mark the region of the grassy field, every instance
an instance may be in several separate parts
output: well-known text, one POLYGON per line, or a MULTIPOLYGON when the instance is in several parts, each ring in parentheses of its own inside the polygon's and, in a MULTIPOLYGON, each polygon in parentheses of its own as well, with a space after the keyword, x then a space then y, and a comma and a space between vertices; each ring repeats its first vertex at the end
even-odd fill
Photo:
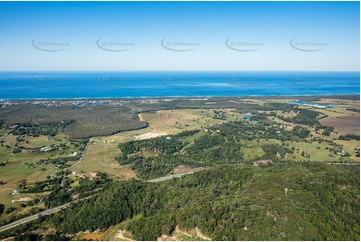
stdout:
POLYGON ((359 100, 355 100, 341 99, 335 99, 331 98, 327 99, 322 97, 320 101, 317 101, 317 103, 329 104, 336 105, 343 108, 353 108, 358 106, 359 108, 359 100))
POLYGON ((360 149, 360 141, 354 140, 348 140, 350 141, 342 140, 335 140, 335 143, 341 144, 344 148, 345 151, 351 154, 351 157, 349 157, 355 161, 359 162, 360 160, 360 158, 358 157, 356 157, 356 149, 360 149))
POLYGON ((12 190, 15 190, 20 180, 25 179, 30 183, 32 183, 45 180, 47 176, 57 172, 60 170, 54 164, 48 163, 37 163, 41 160, 43 160, 67 157, 71 157, 75 152, 80 153, 80 147, 76 147, 75 144, 71 144, 68 140, 68 137, 64 135, 60 135, 50 138, 46 136, 33 137, 31 136, 25 136, 24 141, 18 142, 16 140, 16 136, 9 134, 3 135, 4 145, 0 147, 0 162, 6 162, 5 166, 0 167, 0 180, 1 180, 7 183, 0 186, 0 203, 6 200, 12 190), (67 148, 56 149, 48 152, 33 152, 30 150, 24 150, 18 153, 13 153, 14 145, 23 146, 26 148, 38 148, 46 146, 57 145, 62 143, 65 143, 67 148), (6 147, 8 145, 11 147, 6 147))
MULTIPOLYGON (((218 110, 226 113, 226 120, 216 119, 214 117, 214 110, 200 109, 201 110, 188 109, 184 110, 162 110, 154 112, 148 112, 139 114, 140 120, 149 123, 149 126, 143 129, 123 132, 109 136, 97 137, 93 138, 82 160, 70 169, 82 171, 87 173, 102 172, 108 173, 119 179, 128 179, 136 176, 128 166, 120 166, 119 164, 114 158, 120 154, 117 145, 121 142, 125 142, 133 140, 145 139, 168 135, 176 134, 186 130, 201 129, 215 124, 242 118, 242 115, 227 109, 218 110)), ((190 142, 200 135, 196 134, 197 136, 187 138, 190 142)))
POLYGON ((35 137, 27 136, 24 138, 25 142, 23 143, 24 147, 29 148, 46 147, 44 146, 56 145, 60 144, 63 142, 67 142, 67 138, 63 135, 59 134, 54 137, 49 138, 51 137, 40 135, 39 137, 35 137))
POLYGON ((50 192, 45 192, 43 193, 36 193, 38 194, 32 193, 22 193, 18 194, 8 195, 5 198, 2 202, 7 208, 10 207, 16 208, 17 210, 10 214, 3 214, 0 219, 0 222, 5 221, 12 216, 24 214, 28 212, 33 208, 37 207, 38 208, 44 208, 44 204, 40 203, 34 206, 17 209, 20 208, 20 204, 27 203, 27 202, 32 200, 38 196, 41 195, 46 195, 50 192))
POLYGON ((4 129, 0 129, 0 137, 5 135, 9 133, 11 130, 4 129))
POLYGON ((118 162, 114 158, 119 154, 119 150, 116 142, 106 143, 97 142, 89 145, 87 150, 82 160, 78 162, 73 166, 71 168, 72 171, 81 171, 86 173, 90 173, 103 172, 108 174, 115 178, 124 180, 132 178, 136 176, 134 172, 127 166, 120 166, 118 162))
POLYGON ((244 155, 244 158, 248 160, 253 160, 260 159, 264 153, 263 149, 260 147, 242 147, 242 149, 241 149, 244 155))
POLYGON ((299 159, 302 160, 325 161, 329 161, 336 160, 335 155, 333 155, 330 151, 325 148, 330 148, 330 145, 324 143, 312 142, 314 143, 298 142, 289 142, 290 146, 295 148, 297 152, 296 157, 296 159, 292 157, 288 157, 289 160, 297 160, 299 159), (303 150, 305 153, 310 155, 310 158, 300 156, 303 150))
POLYGON ((168 134, 175 134, 187 130, 200 129, 207 126, 211 126, 215 124, 220 123, 227 121, 233 121, 238 118, 242 118, 242 115, 233 111, 232 109, 220 109, 216 110, 226 113, 226 116, 224 120, 219 119, 215 119, 215 110, 212 109, 207 110, 207 109, 190 110, 184 109, 186 110, 163 110, 150 113, 143 113, 139 114, 141 120, 147 121, 151 129, 156 132, 164 132, 168 134))
POLYGON ((46 177, 59 171, 61 171, 52 164, 47 164, 39 166, 29 166, 22 161, 15 161, 0 168, 1 170, 1 180, 7 183, 0 186, 0 202, 4 202, 7 198, 12 196, 10 193, 15 189, 16 189, 19 183, 22 179, 26 179, 29 184, 31 184, 40 181, 46 180, 46 177))
MULTIPOLYGON (((318 101, 311 101, 315 103, 336 105, 336 108, 315 108, 304 106, 297 106, 300 108, 315 111, 321 113, 319 116, 319 121, 322 125, 334 127, 334 130, 327 139, 334 140, 334 142, 343 146, 344 151, 350 153, 351 155, 350 159, 346 158, 345 160, 354 161, 360 161, 360 157, 356 157, 356 150, 360 148, 360 142, 355 140, 346 141, 338 139, 340 135, 349 134, 360 134, 360 113, 354 111, 346 110, 346 108, 354 109, 358 110, 360 105, 358 100, 336 99, 329 99, 323 98, 318 101)), ((291 146, 302 151, 306 151, 312 157, 305 160, 314 160, 318 161, 339 159, 341 157, 331 153, 331 152, 325 148, 332 148, 332 146, 325 144, 307 143, 302 142, 298 143, 293 143, 291 146)), ((269 119, 283 125, 283 128, 290 131, 295 125, 274 117, 269 117, 269 119)), ((294 111, 286 112, 277 111, 277 115, 282 115, 286 117, 294 117, 295 115, 294 111)), ((306 158, 301 156, 297 151, 291 158, 297 160, 304 160, 306 158)), ((320 137, 325 138, 319 131, 315 131, 311 129, 311 134, 315 137, 320 137)), ((279 100, 270 100, 273 102, 286 103, 288 100, 277 99, 279 100)))

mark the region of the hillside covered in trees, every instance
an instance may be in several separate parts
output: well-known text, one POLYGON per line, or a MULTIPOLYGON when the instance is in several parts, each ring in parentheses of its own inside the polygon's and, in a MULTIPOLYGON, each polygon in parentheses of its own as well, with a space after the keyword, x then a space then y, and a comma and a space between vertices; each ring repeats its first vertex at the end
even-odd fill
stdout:
POLYGON ((359 171, 350 167, 336 166, 310 162, 302 164, 287 164, 281 163, 268 167, 251 167, 243 165, 223 165, 180 179, 157 184, 146 183, 134 180, 127 182, 114 182, 110 184, 93 200, 85 201, 76 205, 71 209, 67 210, 48 218, 48 222, 59 229, 62 234, 75 234, 79 231, 104 229, 128 219, 132 219, 127 228, 136 240, 155 240, 162 235, 170 235, 177 225, 184 229, 189 229, 197 227, 213 240, 359 240, 359 171))

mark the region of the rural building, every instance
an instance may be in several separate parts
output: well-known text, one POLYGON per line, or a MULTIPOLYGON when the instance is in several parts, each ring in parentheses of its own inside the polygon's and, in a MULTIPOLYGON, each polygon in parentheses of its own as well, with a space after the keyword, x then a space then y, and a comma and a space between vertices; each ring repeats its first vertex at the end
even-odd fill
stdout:
POLYGON ((12 194, 15 195, 20 193, 19 190, 15 190, 17 189, 13 190, 12 194))

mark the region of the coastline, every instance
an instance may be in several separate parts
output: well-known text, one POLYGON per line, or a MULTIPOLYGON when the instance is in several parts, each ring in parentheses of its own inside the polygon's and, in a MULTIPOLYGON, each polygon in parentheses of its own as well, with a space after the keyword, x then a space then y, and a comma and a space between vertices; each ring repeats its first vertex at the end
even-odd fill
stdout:
POLYGON ((317 95, 319 94, 299 95, 249 95, 231 96, 227 95, 221 96, 223 95, 217 96, 152 96, 130 97, 89 97, 67 98, 14 98, 10 99, 0 98, 0 103, 3 102, 15 101, 18 102, 44 101, 77 101, 90 100, 95 101, 118 100, 127 100, 131 101, 149 99, 163 100, 170 99, 174 100, 179 99, 183 99, 188 100, 195 99, 199 100, 203 99, 218 98, 234 98, 245 99, 249 98, 262 99, 289 99, 287 98, 293 99, 298 98, 296 99, 309 98, 329 98, 334 96, 339 99, 360 99, 360 93, 355 94, 325 94, 317 95))

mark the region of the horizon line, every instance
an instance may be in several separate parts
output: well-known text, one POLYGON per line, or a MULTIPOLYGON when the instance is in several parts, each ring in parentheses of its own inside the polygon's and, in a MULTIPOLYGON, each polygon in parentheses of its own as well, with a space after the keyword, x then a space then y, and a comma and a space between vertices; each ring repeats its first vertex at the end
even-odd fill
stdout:
POLYGON ((360 70, 0 70, 0 72, 360 72, 360 70))

